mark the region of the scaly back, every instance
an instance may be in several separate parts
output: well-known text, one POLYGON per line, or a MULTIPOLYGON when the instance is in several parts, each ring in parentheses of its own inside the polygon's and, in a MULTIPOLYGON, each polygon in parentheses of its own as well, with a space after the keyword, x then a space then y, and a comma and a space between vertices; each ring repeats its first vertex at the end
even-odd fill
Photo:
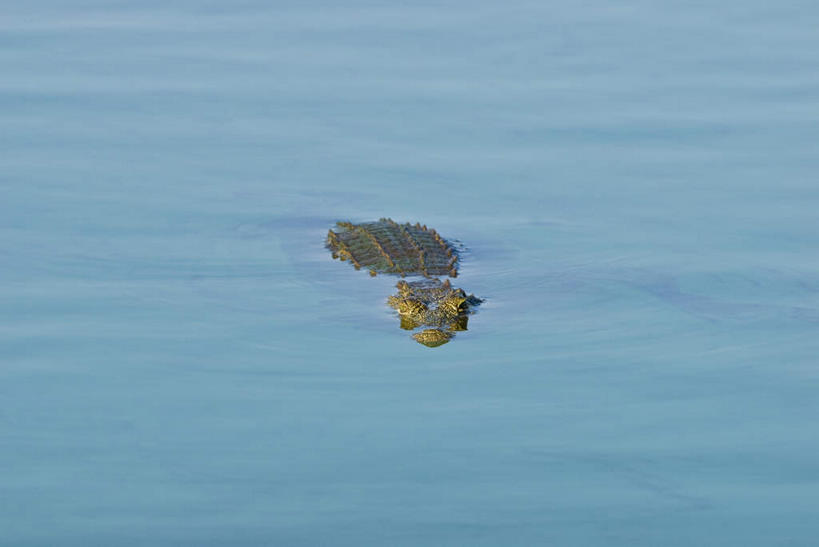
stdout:
POLYGON ((422 275, 426 277, 445 275, 457 277, 458 256, 455 248, 434 230, 420 224, 399 224, 388 218, 383 218, 378 221, 359 224, 354 224, 347 222, 338 222, 336 231, 330 230, 327 239, 327 246, 332 252, 334 258, 350 261, 357 269, 368 268, 371 275, 386 273, 402 275, 422 275))

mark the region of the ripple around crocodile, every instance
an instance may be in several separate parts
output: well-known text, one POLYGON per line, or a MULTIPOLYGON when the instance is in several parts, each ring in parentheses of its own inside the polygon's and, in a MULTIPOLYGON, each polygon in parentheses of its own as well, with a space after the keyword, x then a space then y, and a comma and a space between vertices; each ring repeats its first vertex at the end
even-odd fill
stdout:
POLYGON ((459 262, 457 249, 434 230, 420 224, 400 224, 387 217, 378 221, 358 224, 338 221, 335 231, 329 230, 326 243, 334 258, 352 263, 356 269, 367 268, 371 276, 382 273, 405 276, 422 276, 426 279, 408 282, 403 279, 397 283, 398 293, 388 298, 388 304, 399 313, 401 328, 408 330, 424 329, 414 333, 413 338, 420 343, 432 347, 443 345, 452 339, 457 331, 466 331, 469 316, 481 302, 480 298, 465 293, 462 289, 452 287, 449 279, 443 282, 435 276, 457 277, 459 262))

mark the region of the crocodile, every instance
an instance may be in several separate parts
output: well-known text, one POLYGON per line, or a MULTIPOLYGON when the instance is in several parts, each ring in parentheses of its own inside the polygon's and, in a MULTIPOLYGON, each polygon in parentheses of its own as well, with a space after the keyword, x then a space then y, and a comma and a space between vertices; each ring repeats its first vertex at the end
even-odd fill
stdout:
POLYGON ((358 270, 367 269, 370 275, 387 274, 406 276, 422 276, 420 280, 413 281, 399 280, 396 286, 398 292, 386 301, 398 314, 401 329, 415 331, 413 339, 429 347, 436 347, 447 343, 455 336, 455 332, 467 330, 468 317, 483 300, 467 294, 461 288, 453 288, 449 278, 442 282, 438 276, 458 277, 459 254, 455 246, 426 225, 405 223, 400 224, 386 217, 377 221, 358 224, 340 221, 336 225, 336 230, 329 230, 326 245, 335 260, 348 261, 358 270))

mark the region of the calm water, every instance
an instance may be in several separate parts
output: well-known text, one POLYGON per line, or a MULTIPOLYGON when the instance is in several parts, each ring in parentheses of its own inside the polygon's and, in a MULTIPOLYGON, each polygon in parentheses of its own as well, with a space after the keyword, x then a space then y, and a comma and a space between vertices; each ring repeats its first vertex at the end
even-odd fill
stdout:
POLYGON ((163 2, 4 2, 0 15, 0 545, 488 545, 809 546, 819 537, 819 251, 819 6, 814 2, 558 2, 479 3, 163 2), (335 219, 362 221, 384 216, 426 223, 467 246, 458 285, 487 299, 468 331, 435 350, 412 342, 385 304, 396 279, 368 276, 330 258, 322 239, 335 219))

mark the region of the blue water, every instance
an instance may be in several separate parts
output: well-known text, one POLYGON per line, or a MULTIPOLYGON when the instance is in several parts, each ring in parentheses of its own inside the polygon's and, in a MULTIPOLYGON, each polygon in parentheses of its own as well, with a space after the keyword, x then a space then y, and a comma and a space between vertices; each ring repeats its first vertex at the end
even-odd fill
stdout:
POLYGON ((819 5, 814 2, 452 2, 440 3, 224 2, 3 2, 0 22, 0 545, 307 545, 813 546, 819 536, 819 180, 819 5), (384 216, 425 223, 466 246, 458 286, 487 299, 464 333, 438 349, 413 343, 385 303, 396 279, 368 276, 330 258, 322 239, 335 220, 369 221, 384 216))

